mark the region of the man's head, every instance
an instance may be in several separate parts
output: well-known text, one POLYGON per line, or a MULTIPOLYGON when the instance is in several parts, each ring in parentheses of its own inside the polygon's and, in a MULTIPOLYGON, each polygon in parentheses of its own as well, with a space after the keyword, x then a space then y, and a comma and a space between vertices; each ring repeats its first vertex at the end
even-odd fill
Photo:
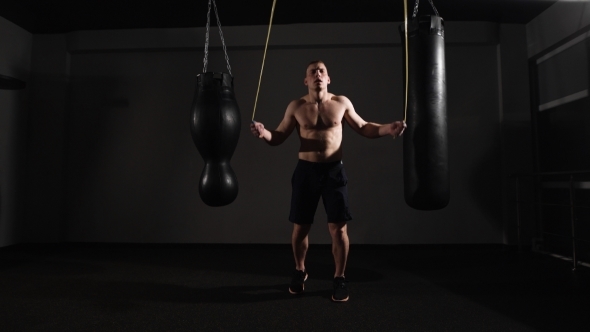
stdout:
POLYGON ((317 60, 309 63, 306 70, 306 76, 303 83, 311 89, 318 90, 327 89, 327 85, 330 84, 330 79, 326 66, 322 60, 317 60))

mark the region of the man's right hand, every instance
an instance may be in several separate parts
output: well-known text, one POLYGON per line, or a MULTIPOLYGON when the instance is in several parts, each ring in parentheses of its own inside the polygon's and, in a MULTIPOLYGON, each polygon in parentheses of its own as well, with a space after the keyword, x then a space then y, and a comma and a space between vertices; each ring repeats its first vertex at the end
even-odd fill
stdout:
POLYGON ((255 137, 262 138, 263 138, 264 130, 264 126, 262 123, 254 121, 251 122, 250 127, 252 133, 255 137))

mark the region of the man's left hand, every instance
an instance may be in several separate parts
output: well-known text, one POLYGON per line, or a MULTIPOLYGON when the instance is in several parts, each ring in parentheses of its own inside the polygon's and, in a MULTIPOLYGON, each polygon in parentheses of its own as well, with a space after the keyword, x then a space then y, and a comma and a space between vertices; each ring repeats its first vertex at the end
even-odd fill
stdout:
POLYGON ((406 121, 396 121, 390 124, 390 134, 393 138, 397 138, 397 137, 402 135, 407 126, 405 122, 406 121))

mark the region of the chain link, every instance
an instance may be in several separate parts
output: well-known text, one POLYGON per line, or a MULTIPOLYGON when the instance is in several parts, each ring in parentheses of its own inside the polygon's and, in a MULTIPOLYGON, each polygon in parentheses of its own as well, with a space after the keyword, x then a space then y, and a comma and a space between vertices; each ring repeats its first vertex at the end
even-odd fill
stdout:
POLYGON ((412 17, 413 20, 416 16, 418 11, 419 4, 419 0, 416 0, 414 9, 412 17))
MULTIPOLYGON (((416 16, 418 12, 419 2, 419 0, 416 0, 414 10, 412 17, 413 20, 416 16)), ((429 2, 431 5, 434 11, 436 16, 440 16, 437 10, 434 5, 432 0, 429 0, 429 2)))
POLYGON ((218 26, 223 49, 225 56, 228 71, 231 76, 231 67, 229 63, 229 60, 224 39, 218 14, 218 12, 215 0, 209 0, 208 7, 207 17, 206 34, 205 48, 204 61, 203 59, 204 64, 203 73, 205 73, 207 69, 208 59, 209 34, 210 28, 210 16, 211 4, 212 2, 218 26))
POLYGON ((434 5, 432 0, 429 0, 430 3, 434 11, 436 16, 440 16, 437 10, 434 5))

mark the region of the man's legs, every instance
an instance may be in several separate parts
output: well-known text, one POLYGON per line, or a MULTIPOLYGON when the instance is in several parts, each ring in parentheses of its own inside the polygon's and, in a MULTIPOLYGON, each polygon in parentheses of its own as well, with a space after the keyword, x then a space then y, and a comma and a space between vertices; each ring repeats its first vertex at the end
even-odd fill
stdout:
POLYGON ((347 227, 346 222, 339 222, 337 223, 328 223, 329 227, 330 234, 332 239, 332 252, 334 257, 335 265, 335 272, 334 277, 340 277, 344 276, 349 248, 349 241, 347 233, 347 227))
POLYGON ((305 259, 307 251, 309 245, 308 236, 311 226, 311 224, 301 224, 293 223, 294 226, 292 236, 292 243, 294 258, 295 258, 296 268, 293 274, 289 290, 290 294, 299 294, 304 291, 304 283, 308 276, 307 272, 305 270, 305 259))
POLYGON ((293 223, 292 244, 293 251, 296 267, 297 270, 304 271, 305 269, 305 259, 306 255, 309 245, 308 235, 312 224, 301 224, 293 223))
POLYGON ((347 281, 344 276, 349 247, 349 241, 347 233, 347 227, 346 222, 340 222, 336 223, 328 223, 330 232, 332 239, 332 248, 335 264, 335 271, 333 283, 334 291, 331 299, 336 302, 343 302, 348 301, 349 298, 347 286, 347 281))

